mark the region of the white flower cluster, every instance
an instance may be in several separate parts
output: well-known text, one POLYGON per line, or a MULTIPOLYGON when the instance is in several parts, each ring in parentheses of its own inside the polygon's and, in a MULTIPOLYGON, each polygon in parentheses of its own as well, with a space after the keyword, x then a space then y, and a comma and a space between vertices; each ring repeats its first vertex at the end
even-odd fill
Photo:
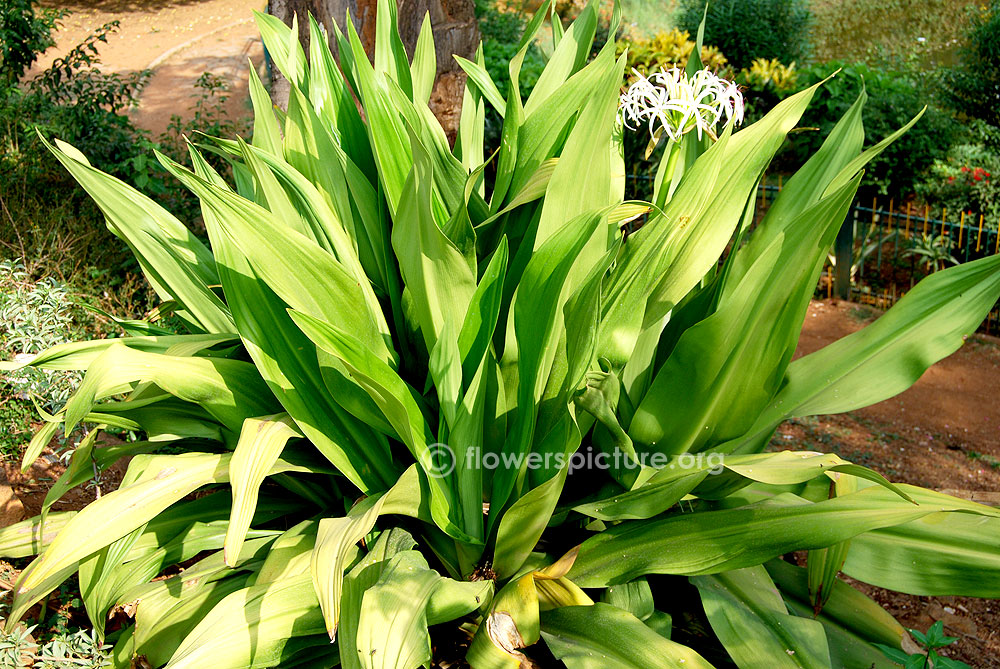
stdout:
POLYGON ((724 116, 727 123, 731 118, 738 124, 742 123, 744 112, 744 103, 742 94, 735 83, 719 77, 708 69, 699 70, 690 78, 678 68, 655 72, 648 79, 634 69, 637 79, 620 97, 619 116, 625 126, 633 130, 643 124, 648 124, 650 133, 656 139, 660 128, 672 141, 677 141, 690 130, 697 130, 699 140, 705 132, 715 140, 715 127, 724 116))

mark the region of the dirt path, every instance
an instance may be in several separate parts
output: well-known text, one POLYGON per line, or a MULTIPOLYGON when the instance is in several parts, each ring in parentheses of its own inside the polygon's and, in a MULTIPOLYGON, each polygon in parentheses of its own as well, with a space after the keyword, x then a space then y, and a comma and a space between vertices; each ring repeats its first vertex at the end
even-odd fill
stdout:
POLYGON ((120 26, 99 49, 103 71, 125 73, 151 68, 153 74, 143 91, 137 108, 130 114, 139 127, 149 130, 154 139, 165 131, 173 114, 189 116, 197 98, 195 84, 202 73, 207 71, 226 78, 230 85, 230 96, 225 110, 234 119, 249 114, 246 91, 250 62, 259 69, 263 62, 263 50, 252 15, 252 9, 264 9, 266 0, 243 1, 239 0, 81 0, 68 3, 45 0, 42 4, 69 9, 72 13, 63 20, 56 35, 57 45, 46 53, 33 70, 37 72, 109 21, 119 20, 120 26))
MULTIPOLYGON (((981 335, 973 337, 953 355, 930 368, 911 389, 896 397, 858 412, 864 416, 897 425, 902 429, 919 427, 928 443, 937 439, 1000 457, 1000 339, 981 335)), ((874 309, 846 302, 814 301, 807 316, 797 354, 802 355, 816 350, 862 327, 878 314, 874 309)))
MULTIPOLYGON (((995 492, 1000 491, 1000 339, 977 334, 951 356, 934 365, 906 392, 878 404, 842 415, 795 420, 783 425, 773 443, 785 447, 812 445, 823 450, 834 450, 862 464, 878 463, 884 474, 891 478, 926 487, 995 492)), ((877 311, 847 302, 814 301, 810 306, 796 356, 809 353, 861 328, 877 316, 877 311)))
MULTIPOLYGON (((771 444, 772 449, 832 451, 854 462, 871 467, 890 479, 995 502, 1000 492, 1000 338, 975 335, 955 354, 934 365, 908 391, 881 403, 846 414, 794 420, 781 425, 771 444)), ((1000 667, 1000 601, 957 597, 918 597, 905 595, 855 582, 855 586, 876 600, 906 626, 925 631, 934 621, 943 620, 946 633, 959 638, 947 653, 977 669, 1000 667)), ((807 354, 863 327, 878 315, 874 310, 857 304, 814 301, 810 306, 796 356, 807 354)))

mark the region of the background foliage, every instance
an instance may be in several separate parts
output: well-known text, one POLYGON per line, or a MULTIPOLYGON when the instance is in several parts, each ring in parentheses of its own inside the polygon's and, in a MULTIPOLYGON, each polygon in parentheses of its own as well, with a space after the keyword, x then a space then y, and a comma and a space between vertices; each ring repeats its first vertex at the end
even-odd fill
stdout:
MULTIPOLYGON (((735 68, 749 67, 757 58, 776 59, 784 63, 800 62, 810 54, 809 32, 812 20, 810 5, 806 0, 716 0, 709 3, 705 23, 705 43, 716 46, 724 53, 735 68)), ((695 35, 705 11, 705 3, 700 0, 681 0, 676 17, 678 26, 695 35)))

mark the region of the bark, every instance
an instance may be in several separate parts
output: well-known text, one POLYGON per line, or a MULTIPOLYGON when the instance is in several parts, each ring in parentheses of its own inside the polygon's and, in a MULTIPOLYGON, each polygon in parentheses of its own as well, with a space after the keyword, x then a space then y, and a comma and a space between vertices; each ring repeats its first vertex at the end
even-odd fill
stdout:
MULTIPOLYGON (((430 102, 431 107, 452 141, 456 132, 466 77, 453 58, 455 54, 472 59, 480 39, 473 0, 396 0, 401 38, 409 56, 413 53, 425 14, 429 13, 436 48, 437 78, 430 102)), ((304 17, 311 12, 330 34, 335 20, 343 31, 348 13, 370 58, 374 52, 377 0, 270 0, 269 12, 290 25, 293 15, 298 15, 300 39, 308 51, 308 24, 304 17)), ((272 100, 281 108, 287 108, 288 84, 276 70, 272 75, 272 100)), ((336 45, 332 43, 331 47, 336 56, 336 45)))

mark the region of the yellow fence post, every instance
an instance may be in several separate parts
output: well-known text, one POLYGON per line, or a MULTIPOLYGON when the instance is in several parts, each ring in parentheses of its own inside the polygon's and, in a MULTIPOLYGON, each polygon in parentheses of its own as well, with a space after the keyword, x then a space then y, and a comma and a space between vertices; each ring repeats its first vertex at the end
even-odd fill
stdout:
POLYGON ((982 213, 980 216, 978 234, 977 239, 976 250, 977 254, 980 250, 981 240, 984 223, 984 216, 982 213))
POLYGON ((911 212, 911 203, 908 202, 906 212, 906 224, 905 233, 908 240, 910 239, 910 234, 911 212))
POLYGON ((943 207, 942 212, 942 221, 940 233, 940 237, 945 235, 945 229, 947 214, 947 209, 943 207))
POLYGON ((929 211, 929 205, 925 205, 923 230, 922 234, 926 237, 928 231, 929 211))
POLYGON ((958 246, 961 246, 963 230, 964 226, 964 220, 966 213, 963 209, 960 218, 960 226, 958 238, 958 246))

